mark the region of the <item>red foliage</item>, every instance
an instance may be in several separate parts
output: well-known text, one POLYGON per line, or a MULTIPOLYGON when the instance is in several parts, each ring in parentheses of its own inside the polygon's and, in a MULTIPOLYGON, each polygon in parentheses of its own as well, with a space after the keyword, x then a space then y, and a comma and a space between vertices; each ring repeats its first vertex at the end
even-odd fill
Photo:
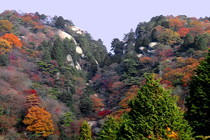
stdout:
POLYGON ((101 116, 102 117, 110 114, 111 112, 112 111, 108 109, 104 109, 106 110, 100 111, 98 112, 98 116, 101 116))
POLYGON ((33 94, 37 94, 36 90, 32 89, 29 89, 22 91, 28 95, 33 94))
POLYGON ((178 32, 180 35, 180 37, 184 37, 189 33, 189 29, 187 28, 180 28, 178 31, 178 32))
POLYGON ((181 28, 185 26, 184 25, 185 21, 181 21, 181 20, 177 18, 172 18, 174 19, 169 19, 169 27, 174 30, 177 31, 181 28))

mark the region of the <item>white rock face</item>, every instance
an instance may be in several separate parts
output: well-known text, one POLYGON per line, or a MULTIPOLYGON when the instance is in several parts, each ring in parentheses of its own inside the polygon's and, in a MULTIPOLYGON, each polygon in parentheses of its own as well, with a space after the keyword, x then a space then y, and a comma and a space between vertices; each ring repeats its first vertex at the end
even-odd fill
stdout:
POLYGON ((78 34, 83 34, 83 32, 79 27, 73 26, 70 28, 78 34))
POLYGON ((69 53, 66 58, 68 62, 72 62, 73 60, 71 55, 69 53))
POLYGON ((58 29, 58 34, 61 39, 63 39, 67 38, 71 40, 73 40, 74 44, 75 42, 76 47, 76 51, 78 54, 83 55, 83 51, 79 45, 78 47, 76 40, 69 34, 63 31, 59 30, 58 29))
POLYGON ((57 80, 60 79, 60 72, 57 72, 56 74, 56 78, 57 80))
POLYGON ((99 65, 99 64, 97 60, 95 59, 94 59, 97 65, 98 67, 99 65))
POLYGON ((140 50, 144 50, 146 48, 144 47, 139 47, 140 50))
POLYGON ((137 54, 138 59, 139 58, 143 56, 143 54, 137 54))
POLYGON ((79 54, 83 54, 83 52, 80 46, 76 46, 76 52, 79 54))
POLYGON ((77 70, 82 70, 82 69, 79 63, 77 62, 76 61, 76 66, 75 66, 77 70))
POLYGON ((67 38, 71 40, 74 40, 72 41, 76 44, 74 45, 77 45, 77 43, 75 39, 69 34, 63 31, 59 30, 58 29, 58 34, 61 39, 63 39, 67 38))
POLYGON ((157 45, 159 44, 156 42, 150 42, 149 45, 150 48, 152 48, 157 45))

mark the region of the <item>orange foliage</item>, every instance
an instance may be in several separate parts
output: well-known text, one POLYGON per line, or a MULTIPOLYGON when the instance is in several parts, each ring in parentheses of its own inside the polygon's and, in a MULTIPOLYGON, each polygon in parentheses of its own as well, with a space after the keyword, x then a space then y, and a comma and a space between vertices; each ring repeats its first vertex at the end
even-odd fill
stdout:
POLYGON ((122 109, 119 110, 112 113, 111 115, 117 119, 121 119, 120 118, 125 112, 129 112, 130 110, 129 106, 128 105, 129 101, 134 98, 137 94, 138 90, 138 86, 135 86, 135 85, 131 87, 125 94, 125 98, 120 101, 118 105, 120 105, 122 109))
POLYGON ((93 110, 96 112, 100 111, 104 106, 103 101, 100 97, 99 98, 97 94, 93 94, 95 95, 90 95, 90 97, 93 103, 93 110))
POLYGON ((178 32, 180 35, 180 37, 184 37, 189 33, 189 29, 187 28, 180 28, 178 31, 178 32))
POLYGON ((185 26, 184 25, 185 21, 181 21, 181 20, 177 18, 172 18, 174 19, 169 19, 169 27, 174 30, 177 31, 181 28, 185 26))
POLYGON ((31 95, 27 95, 27 105, 29 108, 33 106, 39 106, 40 105, 40 101, 37 95, 35 94, 29 94, 31 95))
POLYGON ((52 134, 53 134, 54 130, 54 126, 53 122, 51 118, 51 114, 48 112, 43 108, 41 108, 36 106, 34 107, 29 108, 28 112, 23 121, 24 124, 28 125, 26 129, 29 131, 34 131, 34 132, 43 136, 46 137, 52 134))
POLYGON ((13 34, 11 33, 7 33, 3 36, 1 37, 6 40, 10 43, 10 45, 20 48, 22 47, 22 44, 19 38, 13 34))
POLYGON ((173 82, 177 80, 180 80, 183 84, 183 86, 187 86, 189 81, 191 77, 195 74, 194 71, 197 67, 199 65, 199 61, 195 59, 191 58, 183 59, 185 58, 179 57, 178 56, 176 66, 177 66, 180 68, 168 69, 168 71, 164 70, 165 71, 165 75, 164 73, 162 83, 165 84, 166 82, 166 85, 171 86, 169 81, 173 82))
POLYGON ((0 54, 5 54, 5 53, 10 51, 12 47, 8 41, 2 38, 0 38, 0 54))
POLYGON ((8 32, 12 32, 11 31, 13 27, 13 25, 10 21, 6 20, 0 20, 0 32, 4 33, 8 32))
POLYGON ((171 128, 167 127, 167 134, 168 132, 167 136, 168 138, 173 139, 179 139, 178 136, 178 134, 170 129, 171 128))
POLYGON ((149 57, 140 57, 139 60, 140 62, 146 65, 147 64, 151 63, 152 59, 149 57))

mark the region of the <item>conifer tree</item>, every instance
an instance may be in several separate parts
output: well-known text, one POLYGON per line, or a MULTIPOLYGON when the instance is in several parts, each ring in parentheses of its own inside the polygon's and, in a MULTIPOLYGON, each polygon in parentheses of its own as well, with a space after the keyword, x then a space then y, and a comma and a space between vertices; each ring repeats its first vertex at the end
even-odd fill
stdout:
POLYGON ((53 134, 54 130, 54 126, 53 122, 51 118, 51 114, 44 109, 37 106, 32 106, 32 107, 28 109, 28 112, 23 121, 24 124, 28 125, 26 129, 26 130, 35 132, 35 133, 40 135, 46 137, 53 134))
POLYGON ((62 65, 65 59, 64 51, 63 42, 59 39, 61 38, 57 38, 55 41, 53 46, 52 49, 51 53, 52 59, 56 60, 59 65, 62 65))
POLYGON ((98 136, 97 140, 116 140, 117 138, 117 134, 119 130, 119 123, 112 117, 108 117, 103 126, 99 134, 98 133, 99 137, 98 136))
POLYGON ((188 111, 186 113, 186 117, 189 121, 190 125, 192 126, 194 130, 197 135, 210 135, 210 50, 208 54, 208 55, 204 61, 199 65, 196 71, 196 73, 194 77, 192 77, 192 79, 189 85, 189 89, 190 89, 188 98, 187 99, 186 106, 188 109, 188 111))
POLYGON ((146 84, 140 88, 137 97, 130 101, 129 105, 131 110, 124 118, 120 128, 119 135, 120 139, 129 139, 133 140, 146 139, 178 139, 187 140, 191 139, 191 129, 186 120, 184 120, 183 112, 180 109, 176 104, 176 98, 172 96, 170 91, 163 88, 160 84, 160 80, 156 80, 154 74, 152 75, 146 75, 146 84))
POLYGON ((80 131, 80 135, 79 140, 92 140, 91 133, 91 128, 89 124, 85 121, 84 121, 81 126, 80 131))

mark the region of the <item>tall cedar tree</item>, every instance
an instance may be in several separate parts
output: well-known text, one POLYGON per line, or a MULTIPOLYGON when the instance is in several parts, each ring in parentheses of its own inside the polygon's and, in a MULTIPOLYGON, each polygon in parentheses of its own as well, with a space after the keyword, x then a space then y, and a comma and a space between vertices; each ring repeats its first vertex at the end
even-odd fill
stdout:
POLYGON ((52 59, 56 60, 59 65, 62 65, 65 60, 64 51, 63 43, 60 38, 57 38, 54 43, 54 44, 52 48, 51 55, 52 59))
POLYGON ((208 54, 208 55, 204 61, 199 65, 196 71, 196 73, 194 77, 193 76, 189 86, 190 92, 189 90, 189 95, 187 99, 186 106, 188 109, 188 111, 186 113, 186 117, 189 121, 190 125, 192 126, 194 130, 197 135, 210 135, 210 50, 208 54))
POLYGON ((108 117, 103 126, 99 134, 97 135, 100 136, 96 139, 99 140, 116 140, 117 138, 117 134, 119 130, 119 123, 112 117, 108 117))
POLYGON ((81 126, 80 131, 80 135, 79 140, 92 140, 91 133, 91 128, 89 124, 85 121, 84 121, 81 126))
POLYGON ((130 101, 129 104, 131 111, 125 116, 119 132, 120 139, 124 140, 128 139, 132 140, 147 139, 177 139, 188 140, 192 138, 191 128, 186 120, 184 120, 183 112, 180 109, 176 104, 176 98, 172 96, 170 91, 163 88, 160 84, 160 80, 156 80, 155 75, 153 74, 145 74, 146 80, 146 84, 139 89, 137 97, 130 101))

